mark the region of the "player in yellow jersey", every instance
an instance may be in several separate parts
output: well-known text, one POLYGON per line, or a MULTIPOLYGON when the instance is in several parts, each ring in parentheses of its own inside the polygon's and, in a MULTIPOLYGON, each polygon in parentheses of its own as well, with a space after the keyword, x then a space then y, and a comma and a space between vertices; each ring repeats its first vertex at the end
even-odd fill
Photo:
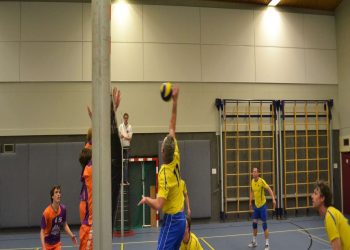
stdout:
POLYGON ((265 190, 267 190, 272 198, 273 203, 273 207, 275 210, 276 204, 275 197, 272 190, 269 186, 265 181, 265 180, 259 177, 259 169, 254 166, 252 174, 253 178, 251 182, 250 198, 249 203, 251 211, 253 207, 252 201, 254 196, 254 200, 253 227, 253 237, 252 241, 248 246, 251 248, 257 246, 257 240, 256 242, 258 221, 259 217, 262 221, 262 226, 264 231, 265 239, 265 250, 269 250, 269 232, 267 228, 267 208, 266 203, 265 190))
POLYGON ((350 226, 348 221, 341 212, 332 206, 331 207, 332 199, 332 194, 328 185, 322 181, 316 182, 316 186, 312 195, 313 207, 319 212, 320 216, 324 217, 324 221, 325 227, 331 246, 333 250, 350 250, 350 226))
POLYGON ((180 248, 181 243, 185 231, 186 221, 183 209, 184 209, 184 199, 183 190, 180 184, 181 183, 180 166, 180 156, 175 134, 177 110, 177 103, 179 91, 178 87, 174 85, 172 92, 172 110, 169 128, 169 134, 164 138, 161 149, 162 157, 164 164, 162 165, 158 175, 158 191, 157 198, 153 199, 149 197, 143 197, 139 203, 139 204, 146 204, 157 210, 162 209, 164 214, 163 222, 158 241, 158 250, 168 249, 171 250, 180 248))
POLYGON ((191 232, 191 218, 188 216, 186 216, 186 228, 185 232, 181 245, 180 250, 203 250, 202 246, 200 244, 198 239, 195 234, 191 232))

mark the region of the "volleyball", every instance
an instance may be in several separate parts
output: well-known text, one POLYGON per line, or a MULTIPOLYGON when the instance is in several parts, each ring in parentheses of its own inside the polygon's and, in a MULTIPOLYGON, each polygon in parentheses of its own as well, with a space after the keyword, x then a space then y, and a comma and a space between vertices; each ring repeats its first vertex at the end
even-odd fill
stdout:
POLYGON ((165 82, 161 84, 160 88, 160 92, 161 96, 164 101, 169 101, 171 99, 172 95, 172 84, 169 82, 165 82))

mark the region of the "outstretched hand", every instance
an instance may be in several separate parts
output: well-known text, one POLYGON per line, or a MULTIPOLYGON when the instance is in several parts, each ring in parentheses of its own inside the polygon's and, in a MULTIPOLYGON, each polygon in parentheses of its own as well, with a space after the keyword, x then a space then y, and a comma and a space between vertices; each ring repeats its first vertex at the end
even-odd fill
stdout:
POLYGON ((75 235, 73 235, 71 239, 72 239, 73 245, 73 246, 77 246, 77 240, 75 235))
POLYGON ((178 98, 179 92, 179 87, 176 85, 174 85, 172 89, 172 97, 175 102, 178 98))
POLYGON ((91 109, 87 104, 87 108, 88 114, 90 118, 91 120, 92 118, 92 113, 91 109))
POLYGON ((112 95, 114 106, 114 107, 116 110, 119 106, 121 99, 121 95, 120 90, 118 90, 115 86, 112 91, 112 95))
POLYGON ((146 199, 148 198, 142 195, 142 199, 139 201, 138 206, 144 204, 146 204, 146 199))

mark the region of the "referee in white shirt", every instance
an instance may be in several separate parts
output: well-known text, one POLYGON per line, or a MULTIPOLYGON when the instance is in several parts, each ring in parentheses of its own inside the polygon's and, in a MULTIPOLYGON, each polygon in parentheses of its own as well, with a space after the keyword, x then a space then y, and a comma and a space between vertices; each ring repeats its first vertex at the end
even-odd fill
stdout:
POLYGON ((125 185, 129 185, 128 178, 128 155, 130 147, 130 145, 132 137, 132 126, 128 123, 129 115, 128 113, 124 113, 123 116, 123 123, 121 123, 119 127, 119 131, 121 142, 121 143, 123 150, 123 158, 124 162, 123 177, 124 183, 125 185))

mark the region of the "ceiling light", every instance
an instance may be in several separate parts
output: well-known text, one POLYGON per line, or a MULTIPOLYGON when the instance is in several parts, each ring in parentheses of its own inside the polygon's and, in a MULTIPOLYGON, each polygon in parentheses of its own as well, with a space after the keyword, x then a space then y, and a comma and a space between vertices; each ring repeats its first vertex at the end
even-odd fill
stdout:
POLYGON ((267 5, 270 6, 275 6, 281 1, 279 0, 271 0, 269 4, 267 5))

